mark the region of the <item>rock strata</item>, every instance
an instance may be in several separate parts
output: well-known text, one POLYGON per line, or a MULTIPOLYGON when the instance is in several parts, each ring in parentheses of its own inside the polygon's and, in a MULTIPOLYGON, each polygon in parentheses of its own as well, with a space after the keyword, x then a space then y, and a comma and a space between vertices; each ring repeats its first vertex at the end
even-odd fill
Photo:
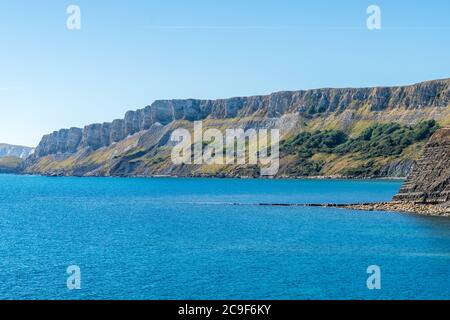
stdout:
MULTIPOLYGON (((330 88, 298 91, 283 91, 264 96, 240 97, 215 100, 198 100, 194 99, 176 100, 160 100, 145 108, 127 112, 124 118, 110 122, 87 125, 83 129, 79 128, 63 129, 52 133, 43 137, 35 153, 35 157, 43 157, 49 155, 63 153, 74 153, 80 149, 87 148, 94 150, 109 146, 143 130, 147 130, 157 123, 165 125, 178 120, 192 121, 206 119, 224 119, 254 117, 265 119, 280 118, 288 114, 300 114, 304 119, 323 114, 336 114, 368 108, 370 112, 376 112, 400 109, 411 110, 419 110, 425 107, 443 110, 450 105, 450 79, 445 79, 425 82, 408 86, 368 88, 350 88, 334 89, 330 88)), ((343 122, 347 116, 342 116, 343 122)), ((346 122, 351 123, 351 119, 346 122)))
POLYGON ((423 215, 442 216, 450 217, 450 128, 446 127, 439 130, 430 138, 419 161, 414 166, 412 172, 402 187, 399 193, 395 196, 391 202, 348 205, 343 206, 346 208, 358 210, 366 210, 373 211, 377 210, 386 211, 409 212, 423 215))
POLYGON ((450 206, 450 126, 439 130, 433 135, 428 143, 425 147, 423 154, 420 159, 414 167, 410 175, 398 194, 394 197, 394 201, 423 203, 436 204, 441 204, 446 206, 450 206))
POLYGON ((34 149, 32 148, 21 146, 0 143, 0 158, 13 157, 19 158, 21 159, 25 159, 33 153, 34 149))
POLYGON ((339 151, 326 136, 328 131, 339 131, 349 139, 357 139, 367 130, 378 125, 398 124, 399 128, 391 127, 399 134, 404 134, 410 129, 430 120, 446 125, 450 120, 450 78, 425 82, 409 86, 378 88, 362 88, 322 89, 295 91, 283 91, 263 96, 243 97, 214 100, 187 99, 183 100, 160 100, 142 109, 127 112, 124 117, 110 122, 90 124, 82 128, 63 129, 44 136, 34 154, 25 161, 21 167, 22 173, 58 176, 152 176, 213 177, 260 177, 260 166, 246 165, 180 165, 173 162, 170 155, 174 144, 170 139, 171 133, 178 128, 192 130, 194 121, 203 120, 203 129, 216 129, 223 133, 228 129, 278 129, 282 141, 280 151, 280 168, 277 177, 327 176, 332 177, 406 177, 424 145, 425 138, 417 140, 409 137, 400 142, 397 136, 391 143, 388 136, 383 142, 386 147, 374 151, 368 159, 354 146, 346 151, 339 151), (304 133, 312 133, 322 131, 323 143, 313 143, 311 154, 301 152, 302 142, 294 139, 304 133))

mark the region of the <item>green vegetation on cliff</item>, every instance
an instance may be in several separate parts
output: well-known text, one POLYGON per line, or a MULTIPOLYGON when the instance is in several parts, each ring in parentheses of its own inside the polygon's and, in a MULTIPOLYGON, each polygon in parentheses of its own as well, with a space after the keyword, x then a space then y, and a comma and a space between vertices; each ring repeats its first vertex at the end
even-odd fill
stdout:
POLYGON ((343 159, 347 163, 342 169, 331 173, 347 176, 374 176, 379 175, 381 169, 386 160, 394 158, 402 159, 402 154, 406 152, 408 148, 429 138, 439 127, 435 120, 421 122, 413 126, 407 126, 396 123, 375 124, 365 130, 357 138, 350 138, 345 132, 338 130, 329 130, 309 132, 302 132, 296 136, 285 141, 281 145, 281 156, 295 156, 295 161, 286 174, 297 176, 327 175, 326 169, 330 169, 332 163, 336 164, 343 159), (348 166, 349 162, 353 162, 353 166, 348 166))

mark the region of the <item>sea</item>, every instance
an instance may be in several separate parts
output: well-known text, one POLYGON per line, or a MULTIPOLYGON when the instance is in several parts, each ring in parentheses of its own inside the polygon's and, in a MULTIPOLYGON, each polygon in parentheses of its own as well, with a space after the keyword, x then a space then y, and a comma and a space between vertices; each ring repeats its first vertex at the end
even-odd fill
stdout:
POLYGON ((387 201, 397 193, 403 181, 381 180, 305 180, 169 178, 89 178, 0 175, 0 299, 23 299, 27 300, 132 299, 156 300, 161 299, 274 299, 450 299, 450 219, 409 214, 377 211, 366 212, 335 208, 291 206, 266 206, 261 204, 353 203, 387 201))

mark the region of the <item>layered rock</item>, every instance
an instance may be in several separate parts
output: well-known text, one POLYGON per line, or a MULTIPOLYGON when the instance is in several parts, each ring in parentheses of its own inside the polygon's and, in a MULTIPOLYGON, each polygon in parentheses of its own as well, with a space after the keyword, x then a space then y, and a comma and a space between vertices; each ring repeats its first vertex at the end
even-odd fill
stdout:
POLYGON ((7 144, 0 143, 0 158, 14 157, 16 158, 25 159, 33 153, 34 149, 29 147, 20 146, 7 144))
MULTIPOLYGON (((27 159, 22 168, 24 173, 54 175, 107 176, 150 176, 159 175, 194 176, 252 177, 260 175, 257 167, 241 166, 177 166, 171 161, 170 154, 173 145, 169 140, 171 132, 178 127, 191 128, 195 120, 204 120, 204 128, 214 128, 221 130, 232 128, 249 129, 279 129, 283 141, 305 130, 312 132, 319 130, 340 130, 351 137, 357 137, 367 128, 375 124, 395 122, 405 126, 412 126, 422 121, 433 119, 442 124, 450 123, 450 79, 426 82, 404 87, 345 89, 323 89, 279 92, 264 96, 242 97, 214 100, 160 100, 142 109, 127 112, 123 118, 110 122, 93 124, 80 128, 63 129, 43 137, 33 156, 27 159)), ((384 177, 399 176, 403 177, 408 174, 423 145, 419 143, 399 154, 375 159, 371 164, 358 154, 314 155, 313 164, 322 167, 320 174, 328 176, 347 176, 347 172, 364 172, 347 170, 370 166, 380 168, 378 175, 384 177)), ((294 153, 281 156, 278 177, 290 177, 298 171, 289 169, 303 165, 294 153)))
POLYGON ((297 113, 306 117, 323 114, 334 113, 341 113, 349 109, 356 110, 367 107, 373 112, 398 109, 445 108, 450 104, 450 79, 419 83, 411 86, 378 88, 342 89, 321 89, 301 91, 278 92, 265 96, 242 97, 216 100, 165 100, 155 101, 152 105, 136 111, 128 111, 123 119, 115 120, 111 123, 93 124, 87 126, 82 129, 78 128, 64 129, 43 137, 35 153, 35 157, 42 157, 47 155, 65 153, 73 153, 82 148, 88 148, 96 150, 102 147, 106 147, 140 131, 149 129, 153 124, 158 123, 165 125, 177 120, 188 120, 241 118, 255 116, 267 119, 272 118, 279 118, 287 114, 297 113))
POLYGON ((397 160, 384 166, 380 169, 379 176, 382 177, 405 177, 409 176, 415 163, 416 162, 410 159, 400 159, 402 160, 397 160))
POLYGON ((35 151, 34 156, 37 157, 42 157, 50 154, 67 153, 72 153, 76 152, 82 138, 83 134, 83 130, 79 128, 71 128, 69 129, 63 129, 44 136, 35 151))
POLYGON ((393 201, 426 203, 435 204, 443 204, 450 207, 450 126, 437 131, 432 137, 426 146, 420 159, 414 167, 412 172, 398 194, 394 197, 393 201))

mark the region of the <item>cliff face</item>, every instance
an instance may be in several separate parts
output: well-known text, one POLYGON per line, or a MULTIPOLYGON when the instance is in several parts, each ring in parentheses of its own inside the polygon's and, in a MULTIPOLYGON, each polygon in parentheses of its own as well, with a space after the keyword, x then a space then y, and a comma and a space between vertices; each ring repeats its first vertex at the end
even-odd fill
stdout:
POLYGON ((401 189, 398 195, 393 199, 396 201, 403 201, 424 203, 443 204, 450 207, 450 127, 446 127, 436 132, 425 147, 423 155, 414 167, 411 174, 401 189))
POLYGON ((26 147, 7 144, 0 144, 0 173, 16 173, 20 171, 20 167, 24 159, 28 157, 33 153, 34 149, 32 148, 26 147))
POLYGON ((22 146, 11 145, 7 144, 1 144, 0 142, 0 158, 13 157, 24 159, 31 155, 35 149, 31 148, 22 146))
MULTIPOLYGON (((97 175, 193 175, 204 174, 218 175, 217 169, 210 170, 181 167, 173 167, 167 160, 168 137, 171 130, 182 125, 191 127, 194 120, 204 120, 205 126, 220 129, 232 127, 248 128, 275 128, 281 130, 282 138, 286 138, 304 130, 340 129, 352 136, 358 134, 373 123, 398 122, 402 124, 412 125, 422 120, 435 119, 443 124, 450 123, 450 79, 419 83, 415 85, 398 87, 347 89, 321 89, 301 91, 278 92, 265 96, 244 97, 216 100, 162 100, 137 111, 128 111, 124 118, 107 123, 87 125, 83 128, 62 129, 43 137, 34 154, 25 164, 24 169, 26 173, 97 175)), ((406 158, 400 163, 391 163, 386 159, 382 159, 385 173, 403 174, 410 169, 412 159, 406 158)), ((330 163, 330 173, 334 174, 342 164, 334 166, 330 163)), ((240 175, 240 172, 234 171, 233 175, 240 175)), ((229 171, 220 174, 229 175, 229 171)), ((291 165, 287 160, 286 167, 291 165)))
POLYGON ((365 106, 369 106, 369 111, 387 111, 402 108, 409 110, 419 110, 423 108, 446 108, 450 103, 450 79, 420 83, 412 86, 379 88, 345 89, 321 89, 304 91, 280 92, 265 96, 261 96, 215 100, 169 100, 157 101, 143 109, 135 111, 128 111, 123 119, 115 120, 111 123, 95 124, 88 125, 84 129, 74 128, 60 130, 44 137, 36 150, 36 156, 40 157, 58 153, 74 153, 78 148, 89 147, 94 150, 111 145, 124 139, 128 136, 143 130, 148 130, 153 124, 158 123, 165 125, 177 120, 193 121, 209 118, 214 119, 243 118, 253 116, 259 116, 265 118, 278 118, 286 114, 298 113, 307 117, 333 113, 341 113, 348 109, 357 110, 361 109, 365 106))

